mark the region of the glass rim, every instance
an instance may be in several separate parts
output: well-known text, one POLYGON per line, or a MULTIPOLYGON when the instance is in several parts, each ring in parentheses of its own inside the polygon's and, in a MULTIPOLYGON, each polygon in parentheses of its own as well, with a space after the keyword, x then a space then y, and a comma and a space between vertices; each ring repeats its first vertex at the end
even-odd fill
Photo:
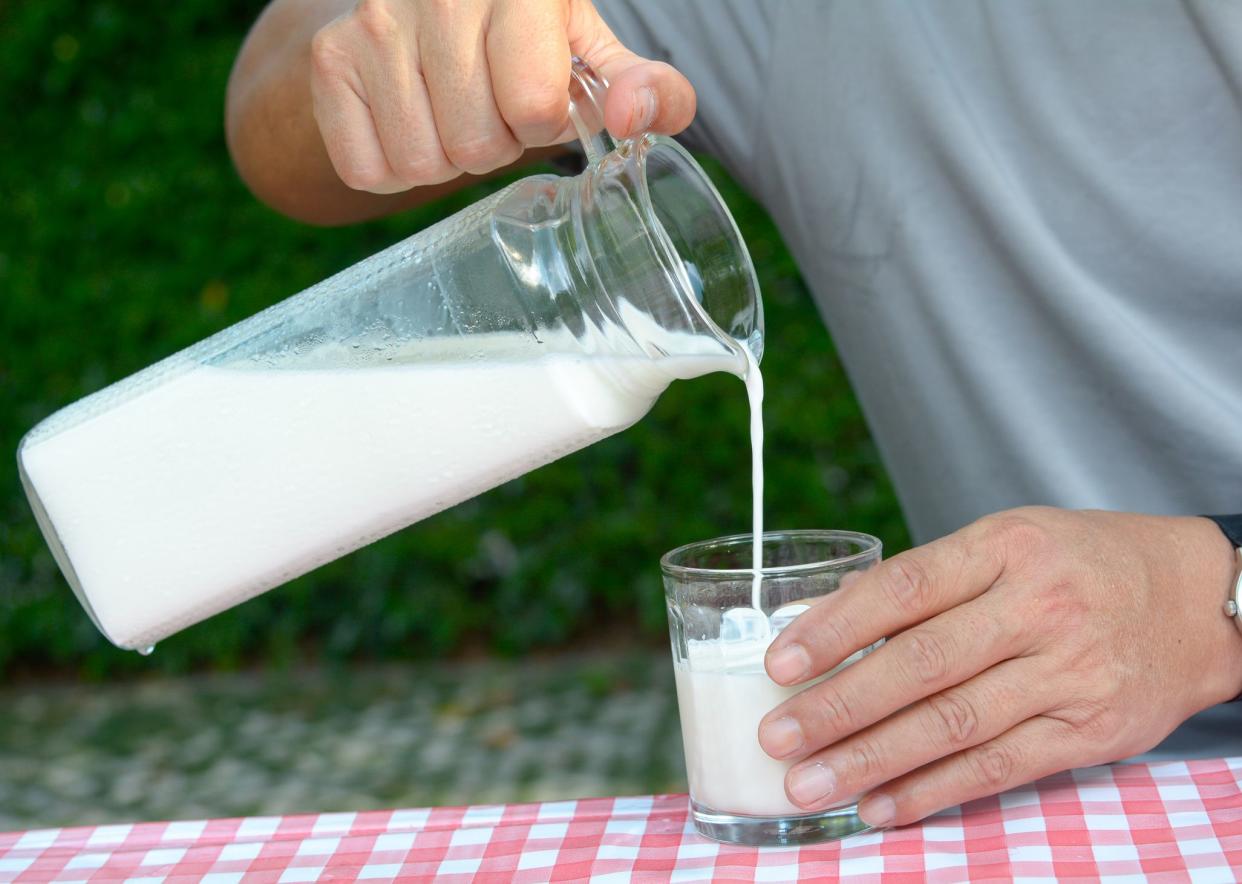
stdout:
MULTIPOLYGON (((861 532, 833 529, 792 529, 788 530, 765 531, 762 536, 762 543, 785 538, 853 541, 862 545, 863 549, 848 555, 811 562, 761 568, 760 573, 765 577, 777 577, 818 570, 828 566, 849 565, 866 558, 882 548, 882 542, 875 536, 861 532)), ((753 544, 753 531, 688 543, 667 552, 660 558, 661 571, 668 577, 702 577, 712 579, 748 577, 755 573, 753 568, 716 569, 678 564, 675 558, 712 547, 724 547, 753 544)))

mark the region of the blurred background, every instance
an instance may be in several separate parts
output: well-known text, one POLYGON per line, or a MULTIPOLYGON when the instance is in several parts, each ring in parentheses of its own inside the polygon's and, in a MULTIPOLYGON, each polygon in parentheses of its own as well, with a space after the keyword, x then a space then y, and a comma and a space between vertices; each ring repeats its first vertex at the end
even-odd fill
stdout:
MULTIPOLYGON (((674 384, 644 421, 625 432, 397 534, 163 642, 150 658, 114 649, 97 633, 55 568, 22 493, 13 459, 0 474, 0 829, 101 822, 561 798, 685 789, 657 558, 674 545, 749 529, 751 499, 746 401, 738 378, 716 376, 674 384)), ((231 62, 261 2, 190 0, 167 5, 41 0, 0 4, 0 102, 7 120, 0 130, 0 446, 11 458, 23 433, 46 415, 333 273, 479 198, 496 184, 381 222, 329 231, 280 218, 251 199, 231 169, 222 133, 223 93, 231 62)), ((909 545, 900 512, 832 344, 770 219, 716 166, 705 160, 742 229, 760 275, 767 314, 767 516, 769 527, 835 527, 875 533, 892 553, 909 545)))

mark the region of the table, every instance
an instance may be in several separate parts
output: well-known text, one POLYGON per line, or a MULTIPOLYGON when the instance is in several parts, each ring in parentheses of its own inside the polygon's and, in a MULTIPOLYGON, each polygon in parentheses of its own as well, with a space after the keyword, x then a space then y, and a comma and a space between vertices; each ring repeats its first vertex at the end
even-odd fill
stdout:
POLYGON ((753 849, 716 844, 697 835, 687 821, 687 797, 674 795, 521 804, 109 825, 0 834, 0 881, 283 882, 347 879, 524 882, 571 881, 782 881, 844 877, 864 881, 952 881, 1010 879, 1108 879, 1150 877, 1209 882, 1242 880, 1242 757, 1199 761, 1105 766, 1074 771, 936 815, 918 825, 813 847, 753 849))

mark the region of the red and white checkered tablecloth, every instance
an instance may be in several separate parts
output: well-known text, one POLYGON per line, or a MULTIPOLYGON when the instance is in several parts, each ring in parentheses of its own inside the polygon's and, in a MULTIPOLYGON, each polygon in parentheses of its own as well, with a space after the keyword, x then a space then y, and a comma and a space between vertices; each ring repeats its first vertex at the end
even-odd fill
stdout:
POLYGON ((679 795, 523 804, 112 825, 0 833, 0 881, 283 882, 347 879, 519 882, 578 881, 790 881, 800 878, 911 881, 1156 878, 1214 882, 1242 880, 1242 757, 1216 760, 1104 767, 1075 771, 937 815, 919 825, 812 847, 755 849, 721 845, 699 837, 687 820, 687 799, 679 795))

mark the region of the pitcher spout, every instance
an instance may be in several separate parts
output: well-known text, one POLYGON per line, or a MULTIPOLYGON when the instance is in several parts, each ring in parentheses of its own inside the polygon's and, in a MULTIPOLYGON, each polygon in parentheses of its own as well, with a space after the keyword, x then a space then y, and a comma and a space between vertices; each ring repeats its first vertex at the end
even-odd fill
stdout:
POLYGON ((582 261, 613 314, 647 358, 672 360, 673 376, 684 376, 684 358, 726 360, 734 374, 745 373, 744 347, 760 360, 763 347, 763 315, 755 271, 733 220, 707 176, 690 155, 670 139, 649 135, 627 142, 597 162, 579 179, 575 213, 581 233, 582 261))

